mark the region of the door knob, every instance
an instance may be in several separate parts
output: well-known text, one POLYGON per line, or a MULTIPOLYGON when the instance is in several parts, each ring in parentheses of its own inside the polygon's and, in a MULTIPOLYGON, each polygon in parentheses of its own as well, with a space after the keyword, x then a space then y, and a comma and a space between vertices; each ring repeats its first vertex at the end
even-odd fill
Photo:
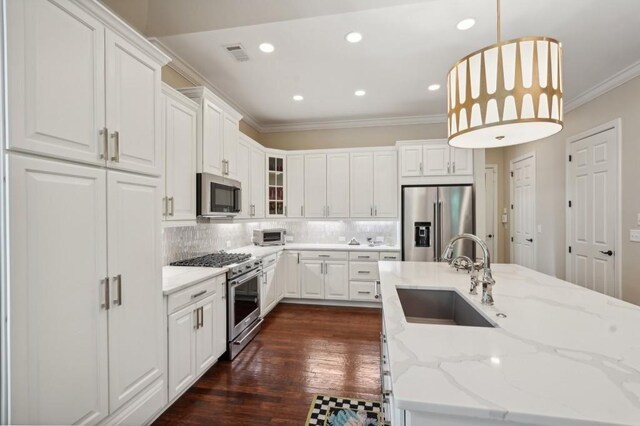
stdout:
POLYGON ((527 239, 525 240, 532 243, 533 241, 533 239, 527 239))
POLYGON ((612 256, 614 254, 613 251, 609 250, 607 251, 600 251, 600 253, 610 256, 612 256))
POLYGON ((488 234, 487 237, 488 238, 493 238, 493 235, 492 234, 488 234))

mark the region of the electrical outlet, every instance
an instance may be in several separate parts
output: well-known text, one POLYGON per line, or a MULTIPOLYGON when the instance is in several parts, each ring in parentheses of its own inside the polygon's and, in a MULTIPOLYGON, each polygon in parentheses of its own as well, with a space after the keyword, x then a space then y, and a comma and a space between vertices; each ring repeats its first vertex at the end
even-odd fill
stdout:
POLYGON ((339 242, 346 242, 346 238, 343 236, 339 236, 339 242))
POLYGON ((231 248, 231 242, 232 241, 228 240, 226 242, 226 248, 231 248))
POLYGON ((542 225, 538 225, 537 227, 537 231, 538 233, 542 233, 542 225))
POLYGON ((634 229, 630 230, 630 241, 633 242, 640 242, 640 229, 634 229))
POLYGON ((502 223, 504 224, 508 223, 508 216, 507 214, 503 214, 502 217, 502 223))
POLYGON ((286 235, 285 237, 285 241, 288 242, 293 242, 294 240, 294 239, 293 235, 286 235))

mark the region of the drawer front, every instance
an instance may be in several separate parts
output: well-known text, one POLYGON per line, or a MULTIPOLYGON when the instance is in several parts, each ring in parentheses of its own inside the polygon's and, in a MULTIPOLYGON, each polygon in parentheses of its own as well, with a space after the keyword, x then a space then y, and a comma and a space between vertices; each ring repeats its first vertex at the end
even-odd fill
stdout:
POLYGON ((347 252, 341 251, 300 251, 301 259, 331 260, 347 260, 348 258, 347 252))
POLYGON ((379 300, 375 298, 375 281, 350 281, 349 288, 350 300, 359 301, 376 301, 379 300))
POLYGON ((277 259, 277 255, 275 252, 274 254, 266 256, 262 258, 262 263, 263 269, 270 267, 276 264, 277 259))
POLYGON ((379 259, 379 260, 384 261, 389 261, 400 260, 400 252, 380 252, 379 259))
POLYGON ((353 261, 378 261, 379 259, 379 253, 377 252, 350 252, 349 255, 349 259, 353 261))
POLYGON ((349 274, 350 280, 375 280, 379 279, 379 273, 378 266, 377 262, 355 262, 351 261, 349 267, 349 274))
POLYGON ((207 296, 214 294, 221 284, 226 280, 226 276, 223 274, 197 284, 195 284, 185 289, 168 296, 168 315, 174 312, 178 309, 188 304, 199 300, 207 296))

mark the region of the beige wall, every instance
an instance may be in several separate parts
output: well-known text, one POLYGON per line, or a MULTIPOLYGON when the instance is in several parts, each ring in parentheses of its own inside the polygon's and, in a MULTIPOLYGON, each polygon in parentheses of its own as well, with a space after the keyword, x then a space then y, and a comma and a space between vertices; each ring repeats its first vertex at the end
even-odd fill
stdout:
POLYGON ((428 139, 447 138, 446 123, 437 123, 439 124, 402 125, 379 127, 369 127, 337 129, 269 133, 262 133, 259 140, 265 147, 290 150, 305 149, 341 148, 383 146, 394 145, 397 140, 428 139))
MULTIPOLYGON (((503 149, 505 170, 509 167, 509 161, 527 152, 535 152, 537 169, 536 196, 536 206, 537 224, 542 225, 542 233, 536 234, 537 239, 536 252, 539 271, 565 278, 565 259, 566 253, 565 230, 565 203, 566 139, 618 118, 622 119, 622 162, 621 166, 622 186, 622 252, 617 254, 622 258, 622 295, 624 300, 640 305, 640 244, 629 242, 629 229, 638 228, 637 215, 640 211, 640 192, 637 187, 640 179, 640 76, 570 112, 565 115, 563 131, 548 139, 503 149)), ((506 172, 503 177, 505 199, 509 202, 509 176, 506 172)), ((503 240, 505 249, 509 247, 508 241, 503 240)), ((509 259, 507 250, 505 258, 509 259)))

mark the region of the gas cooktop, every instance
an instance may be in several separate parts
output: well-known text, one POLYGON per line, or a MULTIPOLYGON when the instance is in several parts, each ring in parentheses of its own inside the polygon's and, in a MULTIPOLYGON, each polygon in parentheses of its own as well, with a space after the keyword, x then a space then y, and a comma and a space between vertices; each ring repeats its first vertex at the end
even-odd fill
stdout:
POLYGON ((252 258, 252 255, 243 253, 216 252, 202 256, 171 263, 170 265, 175 266, 211 267, 222 267, 241 263, 252 258))

